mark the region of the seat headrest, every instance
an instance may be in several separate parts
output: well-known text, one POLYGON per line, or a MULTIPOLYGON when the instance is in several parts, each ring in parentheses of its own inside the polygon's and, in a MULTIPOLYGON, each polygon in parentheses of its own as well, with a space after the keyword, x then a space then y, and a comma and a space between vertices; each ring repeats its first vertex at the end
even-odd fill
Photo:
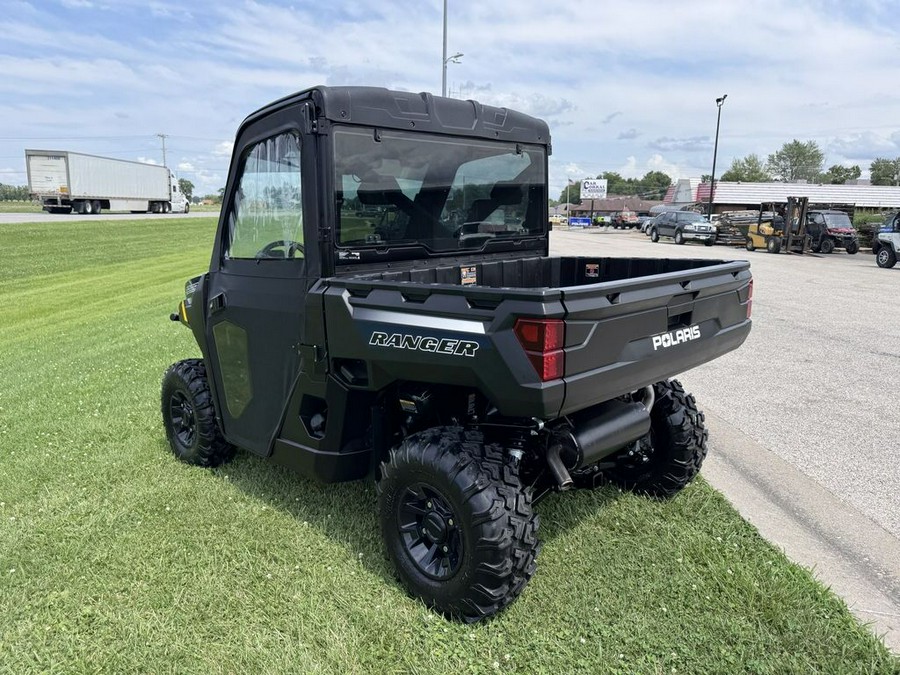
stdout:
POLYGON ((493 186, 490 195, 491 201, 500 206, 519 204, 522 199, 522 192, 521 185, 510 183, 498 183, 493 186))

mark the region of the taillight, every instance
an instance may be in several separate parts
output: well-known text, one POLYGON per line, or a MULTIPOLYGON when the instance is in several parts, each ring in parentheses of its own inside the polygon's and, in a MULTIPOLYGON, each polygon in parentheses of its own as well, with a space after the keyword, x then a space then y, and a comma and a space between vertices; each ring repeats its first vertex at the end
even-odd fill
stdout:
POLYGON ((514 332, 518 340, 524 349, 526 354, 542 381, 547 381, 561 378, 564 373, 564 322, 559 319, 525 319, 521 318, 516 320, 514 332))
POLYGON ((753 287, 754 283, 752 278, 749 283, 748 291, 747 314, 747 319, 751 319, 752 309, 753 287))

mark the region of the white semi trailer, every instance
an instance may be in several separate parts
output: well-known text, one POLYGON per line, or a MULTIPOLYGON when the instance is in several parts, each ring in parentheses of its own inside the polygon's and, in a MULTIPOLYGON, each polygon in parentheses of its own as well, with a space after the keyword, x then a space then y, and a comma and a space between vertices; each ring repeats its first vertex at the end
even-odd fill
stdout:
POLYGON ((189 202, 179 187, 176 177, 167 167, 137 162, 64 151, 30 150, 26 148, 25 153, 29 189, 33 199, 41 201, 44 210, 50 213, 98 214, 103 210, 160 213, 176 212, 189 213, 189 202))

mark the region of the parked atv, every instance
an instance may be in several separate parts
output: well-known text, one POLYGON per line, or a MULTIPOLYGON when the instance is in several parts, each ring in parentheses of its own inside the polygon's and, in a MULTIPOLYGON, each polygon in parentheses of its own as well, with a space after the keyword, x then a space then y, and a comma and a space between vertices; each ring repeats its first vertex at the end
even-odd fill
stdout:
POLYGON ((893 268, 900 256, 900 213, 888 217, 884 224, 876 235, 876 239, 873 242, 873 251, 876 257, 876 262, 879 267, 886 268, 893 268))
POLYGON ((806 231, 810 238, 811 249, 816 252, 830 255, 834 250, 844 248, 848 254, 856 254, 859 250, 858 236, 849 217, 845 212, 836 210, 809 210, 807 214, 806 231))

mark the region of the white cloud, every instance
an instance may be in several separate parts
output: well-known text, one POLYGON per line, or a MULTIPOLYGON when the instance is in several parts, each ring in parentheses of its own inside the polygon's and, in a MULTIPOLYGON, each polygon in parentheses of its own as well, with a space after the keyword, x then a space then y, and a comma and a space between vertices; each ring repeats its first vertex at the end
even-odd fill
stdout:
POLYGON ((189 162, 180 162, 177 166, 178 171, 188 172, 192 172, 195 170, 194 165, 189 162))
MULTIPOLYGON (((755 0, 749 3, 697 0, 689 5, 642 0, 619 4, 596 21, 597 3, 575 0, 549 9, 543 0, 498 0, 488 3, 450 3, 448 49, 466 55, 447 69, 449 89, 457 95, 520 110, 548 119, 553 141, 550 183, 563 186, 566 175, 585 177, 608 171, 664 170, 674 177, 709 173, 717 119, 716 96, 729 94, 721 116, 718 167, 753 152, 764 157, 791 139, 816 140, 827 154, 826 163, 859 163, 865 172, 873 156, 900 156, 900 94, 893 92, 898 44, 894 2, 879 0, 841 3, 812 0, 755 0)), ((187 5, 170 0, 62 0, 59 4, 10 1, 0 24, 5 39, 0 47, 0 113, 7 141, 0 141, 0 157, 20 156, 29 139, 60 138, 60 147, 129 158, 161 156, 156 132, 169 134, 170 151, 191 165, 199 192, 213 192, 223 184, 232 147, 231 139, 244 116, 277 97, 317 84, 367 84, 413 91, 439 91, 441 80, 441 3, 380 3, 339 0, 323 6, 267 0, 221 3, 202 0, 187 5), (104 25, 104 30, 73 31, 72 15, 89 25, 104 25)))

